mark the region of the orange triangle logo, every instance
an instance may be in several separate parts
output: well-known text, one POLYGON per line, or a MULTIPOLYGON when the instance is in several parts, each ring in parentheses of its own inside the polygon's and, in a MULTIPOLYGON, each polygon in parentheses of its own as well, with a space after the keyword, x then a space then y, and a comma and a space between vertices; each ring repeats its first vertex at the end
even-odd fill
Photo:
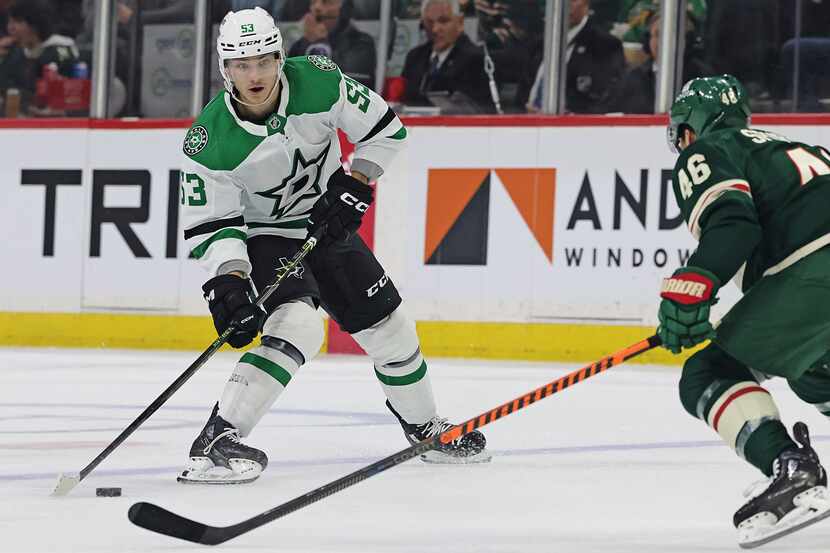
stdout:
POLYGON ((527 225, 550 262, 552 263, 553 249, 553 235, 555 196, 556 168, 538 169, 533 169, 495 169, 495 171, 527 225))
POLYGON ((429 169, 428 174, 428 181, 424 262, 428 261, 461 213, 489 174, 489 169, 429 169))

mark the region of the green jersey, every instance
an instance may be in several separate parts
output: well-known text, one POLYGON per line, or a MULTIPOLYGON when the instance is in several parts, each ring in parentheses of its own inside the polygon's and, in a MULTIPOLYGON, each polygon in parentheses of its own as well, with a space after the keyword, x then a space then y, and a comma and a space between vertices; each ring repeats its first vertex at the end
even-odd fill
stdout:
POLYGON ((699 244, 687 264, 711 270, 724 282, 733 277, 744 292, 764 276, 779 272, 806 256, 830 243, 830 154, 825 148, 792 141, 772 132, 747 128, 731 128, 713 132, 694 142, 682 152, 673 171, 673 189, 683 217, 699 244))

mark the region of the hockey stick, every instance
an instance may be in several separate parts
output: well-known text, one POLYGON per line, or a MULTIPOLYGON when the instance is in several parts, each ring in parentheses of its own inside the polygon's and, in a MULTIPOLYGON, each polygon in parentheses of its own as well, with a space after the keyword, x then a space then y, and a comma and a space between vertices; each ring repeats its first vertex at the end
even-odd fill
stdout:
MULTIPOLYGON (((96 457, 86 466, 77 473, 60 473, 57 482, 51 496, 65 496, 87 476, 128 437, 156 411, 219 350, 235 330, 235 326, 231 326, 218 336, 208 348, 124 430, 96 457)), ((299 250, 287 265, 278 269, 276 277, 256 299, 255 304, 261 307, 283 281, 315 246, 326 228, 322 227, 303 243, 299 250)))
POLYGON ((553 381, 524 395, 453 427, 445 432, 418 443, 285 503, 239 523, 224 527, 209 526, 178 515, 152 503, 138 502, 130 507, 128 515, 131 522, 148 530, 200 544, 215 545, 225 542, 318 501, 446 443, 450 442, 476 429, 515 412, 634 357, 661 345, 659 337, 655 335, 553 381))

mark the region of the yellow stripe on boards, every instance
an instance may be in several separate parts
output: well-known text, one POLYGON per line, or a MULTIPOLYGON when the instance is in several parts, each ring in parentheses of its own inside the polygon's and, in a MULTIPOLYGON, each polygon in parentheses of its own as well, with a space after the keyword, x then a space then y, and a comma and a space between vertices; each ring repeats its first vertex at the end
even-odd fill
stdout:
MULTIPOLYGON (((426 356, 541 361, 588 362, 596 360, 653 334, 655 327, 634 326, 523 323, 420 321, 417 326, 423 352, 426 356)), ((210 316, 189 316, 111 313, 60 313, 0 312, 0 346, 25 346, 148 349, 203 350, 216 338, 210 316)), ((661 347, 631 360, 636 363, 681 365, 691 352, 675 356, 661 347)), ((321 352, 327 352, 328 333, 321 352)))
MULTIPOLYGON (((190 350, 199 351, 206 349, 217 337, 210 316, 154 315, 145 314, 0 312, 0 346, 15 346, 146 349, 190 350)), ((226 343, 222 350, 233 350, 226 343)), ((326 350, 327 334, 322 351, 326 350)), ((257 345, 256 340, 250 347, 257 345)))
MULTIPOLYGON (((578 324, 458 322, 445 321, 418 321, 417 327, 423 353, 428 357, 457 357, 539 361, 588 362, 597 360, 618 350, 647 338, 655 333, 655 327, 578 324)), ((664 348, 657 348, 633 359, 632 363, 681 365, 699 347, 676 356, 664 348)))

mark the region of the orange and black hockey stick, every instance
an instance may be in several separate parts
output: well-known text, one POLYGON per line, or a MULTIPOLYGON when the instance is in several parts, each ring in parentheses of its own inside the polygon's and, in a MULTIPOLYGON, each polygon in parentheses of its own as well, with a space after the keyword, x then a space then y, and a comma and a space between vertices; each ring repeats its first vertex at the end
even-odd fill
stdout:
POLYGON ((445 432, 418 443, 285 503, 237 524, 224 527, 214 527, 180 516, 154 504, 143 502, 134 503, 129 510, 128 517, 135 524, 149 530, 196 543, 208 545, 217 545, 309 505, 411 459, 460 437, 496 420, 515 412, 634 357, 661 345, 659 337, 655 335, 540 387, 522 396, 451 428, 445 432))

